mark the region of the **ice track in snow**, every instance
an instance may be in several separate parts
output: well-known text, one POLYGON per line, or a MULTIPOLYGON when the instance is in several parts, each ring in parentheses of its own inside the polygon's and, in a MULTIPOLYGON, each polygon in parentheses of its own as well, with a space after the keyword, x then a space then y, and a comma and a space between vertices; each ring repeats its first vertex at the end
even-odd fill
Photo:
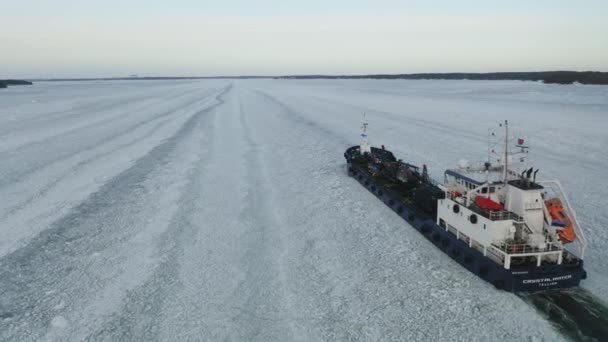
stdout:
POLYGON ((542 174, 563 180, 592 243, 586 260, 589 277, 582 285, 602 301, 608 294, 608 270, 605 263, 608 216, 605 212, 607 188, 600 180, 607 167, 608 91, 606 87, 549 86, 530 82, 217 80, 211 81, 42 82, 30 87, 12 87, 0 93, 0 340, 148 340, 279 340, 561 340, 565 334, 523 298, 496 290, 450 260, 345 173, 343 149, 357 143, 361 114, 367 112, 372 144, 384 144, 402 158, 417 164, 427 163, 435 177, 462 158, 484 159, 486 128, 506 118, 527 135, 542 174))

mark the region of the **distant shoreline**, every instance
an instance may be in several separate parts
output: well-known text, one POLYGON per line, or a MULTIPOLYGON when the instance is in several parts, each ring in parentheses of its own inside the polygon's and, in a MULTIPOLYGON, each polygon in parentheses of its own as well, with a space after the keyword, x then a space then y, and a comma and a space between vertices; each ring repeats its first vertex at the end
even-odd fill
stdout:
POLYGON ((160 76, 142 77, 116 77, 94 78, 61 78, 39 79, 31 79, 31 81, 59 82, 64 81, 119 81, 123 80, 134 81, 157 80, 190 80, 213 79, 298 79, 302 80, 315 79, 364 79, 397 80, 401 79, 410 80, 501 80, 538 81, 549 84, 571 84, 575 83, 597 85, 608 85, 608 72, 604 72, 586 71, 582 72, 576 71, 544 71, 540 72, 503 72, 481 73, 424 73, 402 74, 376 74, 354 75, 298 75, 276 76, 173 76, 162 77, 160 76))
POLYGON ((284 76, 277 78, 284 79, 387 79, 391 80, 396 79, 423 80, 508 80, 531 81, 539 81, 550 84, 571 84, 576 83, 602 85, 608 85, 608 72, 598 72, 588 71, 584 72, 568 71, 549 71, 545 72, 507 72, 485 73, 427 73, 405 74, 387 74, 365 75, 306 75, 284 76))
POLYGON ((17 80, 13 79, 1 80, 0 78, 0 88, 6 88, 9 86, 31 85, 33 84, 32 82, 23 80, 17 80))
POLYGON ((275 78, 275 76, 152 76, 148 77, 111 77, 89 78, 48 78, 30 79, 31 81, 38 82, 51 82, 74 81, 120 81, 124 80, 133 81, 158 80, 188 80, 211 79, 268 79, 275 78))

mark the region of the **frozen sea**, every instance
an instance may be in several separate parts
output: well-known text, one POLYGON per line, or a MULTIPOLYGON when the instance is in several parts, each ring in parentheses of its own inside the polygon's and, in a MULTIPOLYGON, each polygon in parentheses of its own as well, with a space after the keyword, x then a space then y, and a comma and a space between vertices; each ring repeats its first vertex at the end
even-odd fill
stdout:
POLYGON ((452 261, 345 173, 343 150, 358 143, 362 113, 367 113, 371 145, 383 144, 400 158, 415 164, 426 163, 434 177, 441 179, 443 171, 465 158, 472 162, 486 159, 488 129, 506 118, 531 146, 530 161, 540 169, 539 178, 561 180, 590 242, 585 261, 589 277, 581 287, 605 304, 608 298, 608 96, 608 86, 558 85, 512 81, 266 80, 46 82, 0 90, 0 341, 119 341, 124 340, 201 341, 334 341, 341 340, 460 341, 555 341, 569 338, 524 298, 497 290, 452 261))

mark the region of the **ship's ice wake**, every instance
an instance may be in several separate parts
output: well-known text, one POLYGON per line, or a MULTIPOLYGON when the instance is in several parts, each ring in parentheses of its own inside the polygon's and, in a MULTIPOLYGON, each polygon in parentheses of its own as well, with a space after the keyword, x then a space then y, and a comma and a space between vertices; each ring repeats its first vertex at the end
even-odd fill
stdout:
POLYGON ((544 292, 529 294, 521 294, 520 297, 533 306, 550 321, 565 335, 577 340, 602 341, 608 337, 608 308, 598 298, 588 291, 582 288, 575 288, 571 289, 553 290, 544 292))

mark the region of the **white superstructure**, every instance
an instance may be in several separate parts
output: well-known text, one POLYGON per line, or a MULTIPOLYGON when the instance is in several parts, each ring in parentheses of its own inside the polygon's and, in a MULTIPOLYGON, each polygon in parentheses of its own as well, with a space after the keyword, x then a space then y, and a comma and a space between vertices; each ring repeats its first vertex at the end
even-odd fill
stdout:
MULTIPOLYGON (((583 258, 587 243, 582 230, 559 182, 536 182, 536 172, 531 168, 517 173, 510 165, 514 155, 507 152, 509 139, 505 137, 505 147, 501 158, 493 164, 489 161, 479 166, 470 166, 462 160, 459 167, 445 171, 445 183, 441 187, 446 193, 445 199, 438 201, 437 224, 454 234, 461 240, 507 269, 514 265, 535 263, 539 266, 544 263, 553 263, 557 264, 583 258)), ((523 145, 523 140, 519 139, 517 145, 518 153, 527 153, 528 147, 523 145)), ((508 138, 508 121, 503 124, 508 138)))

